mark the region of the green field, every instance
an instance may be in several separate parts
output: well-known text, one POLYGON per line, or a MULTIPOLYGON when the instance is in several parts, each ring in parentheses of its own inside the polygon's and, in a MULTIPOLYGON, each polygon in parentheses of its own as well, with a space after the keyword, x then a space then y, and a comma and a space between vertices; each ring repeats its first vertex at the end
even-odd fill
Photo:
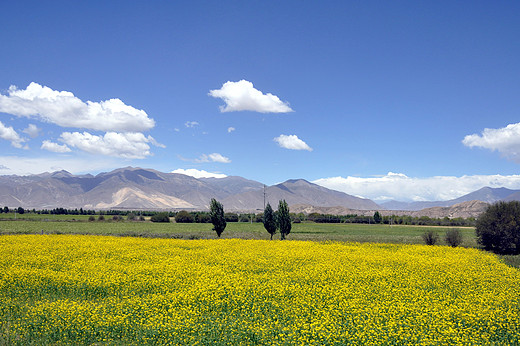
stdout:
MULTIPOLYGON (((80 221, 72 221, 76 216, 66 218, 62 215, 60 221, 50 219, 46 221, 38 220, 31 221, 23 220, 0 221, 0 234, 39 234, 43 233, 48 234, 85 234, 127 236, 211 239, 217 237, 210 224, 201 224, 197 223, 185 224, 170 223, 96 221, 92 222, 80 221)), ((421 236, 426 230, 432 229, 440 234, 440 244, 444 244, 443 237, 447 229, 451 229, 454 227, 408 226, 397 225, 339 224, 295 223, 289 236, 290 240, 341 241, 416 244, 423 244, 421 236)), ((262 223, 228 223, 221 238, 262 239, 269 239, 270 235, 265 230, 262 223)), ((474 228, 460 228, 464 238, 463 247, 476 247, 474 228)), ((280 235, 275 235, 276 239, 280 235)))

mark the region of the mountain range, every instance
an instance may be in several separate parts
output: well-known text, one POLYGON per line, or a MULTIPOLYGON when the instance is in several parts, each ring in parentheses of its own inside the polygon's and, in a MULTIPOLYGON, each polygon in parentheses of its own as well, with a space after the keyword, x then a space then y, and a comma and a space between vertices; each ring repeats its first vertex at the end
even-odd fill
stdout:
POLYGON ((330 190, 304 180, 292 180, 272 186, 266 187, 261 183, 240 177, 232 176, 224 178, 196 178, 182 174, 164 173, 150 169, 127 167, 96 175, 73 175, 66 171, 24 176, 0 176, 0 205, 15 207, 42 209, 50 209, 58 207, 92 209, 176 209, 207 210, 212 197, 222 202, 227 210, 257 211, 264 209, 264 195, 266 203, 271 203, 276 210, 278 200, 285 199, 289 204, 306 203, 327 207, 340 206, 357 209, 376 209, 380 207, 373 201, 352 196, 341 192, 330 190))
POLYGON ((520 190, 513 190, 505 188, 498 188, 484 187, 478 190, 462 196, 458 198, 445 201, 432 201, 410 202, 388 201, 380 204, 384 209, 395 210, 400 210, 415 211, 435 207, 448 207, 465 202, 473 201, 476 200, 488 203, 494 203, 498 201, 505 201, 520 200, 520 190))
POLYGON ((17 207, 32 209, 74 208, 93 209, 174 210, 207 210, 210 200, 214 198, 222 202, 227 211, 262 211, 265 203, 270 203, 275 210, 279 200, 285 199, 290 206, 296 206, 302 210, 311 210, 317 208, 340 211, 348 211, 357 210, 369 213, 375 210, 388 210, 415 211, 433 207, 436 214, 455 215, 453 210, 464 210, 465 215, 473 215, 470 209, 481 212, 483 203, 468 203, 475 200, 487 203, 493 203, 499 200, 520 200, 520 190, 486 187, 471 193, 449 201, 407 203, 395 201, 386 202, 379 205, 371 200, 328 189, 302 179, 297 179, 266 187, 262 183, 236 176, 230 176, 223 178, 196 178, 186 175, 174 173, 165 173, 150 169, 127 167, 95 175, 74 175, 66 171, 24 176, 11 175, 7 176, 0 176, 0 206, 17 207), (458 209, 452 207, 462 204, 458 209))

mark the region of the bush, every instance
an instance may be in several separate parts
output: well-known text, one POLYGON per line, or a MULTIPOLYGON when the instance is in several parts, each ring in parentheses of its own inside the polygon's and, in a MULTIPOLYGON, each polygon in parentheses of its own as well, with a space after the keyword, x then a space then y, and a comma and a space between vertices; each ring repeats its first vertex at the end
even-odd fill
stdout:
POLYGON ((99 221, 104 221, 105 219, 104 215, 99 215, 98 220, 99 221))
POLYGON ((95 221, 95 218, 92 214, 90 217, 89 215, 88 221, 91 222, 95 221))
POLYGON ((121 221, 123 220, 122 216, 118 215, 114 215, 112 218, 112 220, 118 222, 116 221, 121 221))
POLYGON ((194 222, 194 218, 191 214, 184 210, 182 210, 177 213, 175 217, 175 221, 178 223, 192 223, 194 222))
POLYGON ((445 236, 445 241, 447 245, 454 247, 456 247, 462 244, 462 235, 459 229, 448 229, 445 236))
POLYGON ((169 223, 170 222, 169 213, 165 212, 161 212, 163 213, 154 214, 156 215, 151 216, 150 221, 155 222, 169 223))
POLYGON ((127 220, 129 221, 133 221, 137 220, 137 218, 136 214, 132 213, 129 213, 127 216, 127 220))
POLYGON ((486 250, 503 255, 515 255, 520 254, 520 202, 516 201, 510 202, 499 202, 488 207, 484 213, 478 218, 476 226, 476 234, 478 243, 486 250))
POLYGON ((426 245, 435 245, 437 242, 439 238, 439 235, 435 232, 432 230, 427 230, 422 236, 424 241, 426 245))

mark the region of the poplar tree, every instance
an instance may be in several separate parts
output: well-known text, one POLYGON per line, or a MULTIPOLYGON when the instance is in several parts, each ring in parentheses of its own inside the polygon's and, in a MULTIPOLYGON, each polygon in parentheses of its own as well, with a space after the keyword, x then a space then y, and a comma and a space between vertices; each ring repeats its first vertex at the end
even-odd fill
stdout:
POLYGON ((211 221, 213 225, 213 230, 216 231, 218 237, 220 237, 226 226, 226 221, 225 219, 223 205, 219 202, 217 201, 213 198, 210 203, 210 215, 211 221))
POLYGON ((273 237, 273 236, 276 232, 277 228, 277 224, 273 210, 269 203, 266 205, 263 216, 263 222, 264 226, 267 231, 271 236, 271 241, 273 237))
POLYGON ((291 221, 289 212, 289 208, 287 202, 284 200, 280 200, 279 203, 277 214, 277 221, 278 227, 280 230, 281 236, 281 240, 284 240, 291 230, 291 221))

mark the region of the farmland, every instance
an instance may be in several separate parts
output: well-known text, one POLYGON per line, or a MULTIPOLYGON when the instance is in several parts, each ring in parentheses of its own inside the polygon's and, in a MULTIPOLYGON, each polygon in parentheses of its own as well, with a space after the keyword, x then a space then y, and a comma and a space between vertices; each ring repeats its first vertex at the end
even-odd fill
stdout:
POLYGON ((390 244, 248 240, 234 239, 206 240, 155 239, 68 235, 10 235, 0 237, 2 256, 0 263, 0 299, 1 343, 10 344, 44 343, 83 344, 101 343, 114 344, 349 344, 514 344, 520 342, 520 272, 500 262, 495 256, 473 249, 390 244))
POLYGON ((442 235, 448 228, 441 227, 353 224, 295 223, 287 241, 271 241, 261 223, 228 223, 222 239, 217 239, 209 224, 188 224, 114 221, 110 220, 89 222, 84 216, 68 216, 0 221, 0 345, 51 344, 255 344, 261 345, 356 344, 520 344, 520 270, 504 265, 504 259, 476 249, 474 228, 459 228, 463 236, 463 247, 423 246, 422 233, 431 229, 442 235))
MULTIPOLYGON (((14 220, 0 221, 0 234, 39 234, 43 233, 48 234, 82 234, 170 238, 197 239, 212 239, 217 238, 215 232, 211 231, 212 225, 193 223, 188 224, 166 223, 136 222, 120 221, 87 222, 87 216, 54 215, 50 218, 41 218, 30 220, 14 220)), ((447 230, 454 227, 434 227, 422 226, 351 224, 346 223, 337 224, 295 223, 288 239, 295 240, 335 241, 371 242, 388 243, 423 244, 422 235, 426 230, 433 229, 442 236, 447 230)), ((261 223, 250 223, 237 222, 228 224, 222 236, 224 238, 256 239, 269 239, 270 237, 261 223)), ((477 247, 473 228, 460 227, 464 238, 463 247, 477 247)))

